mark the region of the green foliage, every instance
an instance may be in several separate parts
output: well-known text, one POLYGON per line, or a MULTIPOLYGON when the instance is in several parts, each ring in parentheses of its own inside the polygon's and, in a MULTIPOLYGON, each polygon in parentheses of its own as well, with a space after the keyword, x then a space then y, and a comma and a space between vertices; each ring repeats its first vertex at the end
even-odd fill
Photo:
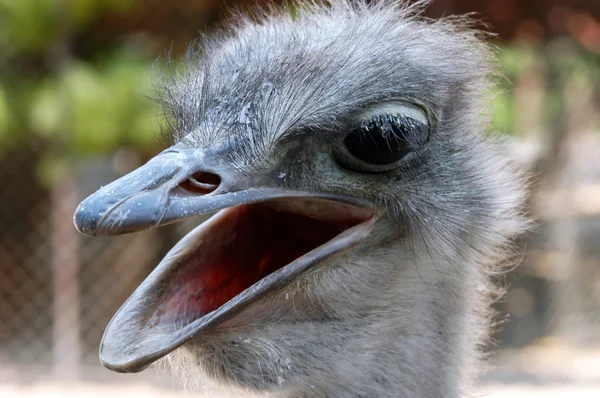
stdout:
POLYGON ((44 50, 67 38, 75 30, 82 29, 89 25, 96 16, 108 12, 126 12, 134 9, 138 0, 65 0, 61 1, 53 0, 0 0, 0 43, 6 49, 18 52, 32 52, 44 50))
POLYGON ((73 23, 80 28, 86 26, 98 15, 108 11, 122 13, 126 13, 129 11, 133 11, 138 0, 71 0, 69 3, 69 10, 73 23))
POLYGON ((49 46, 57 40, 64 31, 64 26, 60 23, 61 15, 60 8, 55 0, 0 0, 0 37, 5 42, 3 47, 15 51, 29 51, 41 49, 49 46))
POLYGON ((520 87, 530 93, 534 91, 541 96, 543 101, 538 129, 550 132, 563 116, 564 100, 564 87, 569 86, 573 89, 593 91, 600 97, 600 55, 585 50, 570 38, 562 38, 553 40, 534 47, 518 43, 507 44, 502 47, 498 55, 502 77, 497 80, 493 100, 493 110, 492 127, 495 131, 508 134, 519 134, 523 133, 516 124, 518 115, 528 112, 528 103, 517 103, 516 90, 520 87))
POLYGON ((1 142, 5 135, 8 135, 9 128, 11 123, 11 113, 8 104, 5 91, 1 85, 0 88, 0 140, 1 142))
POLYGON ((512 92, 506 88, 502 89, 498 88, 494 93, 492 99, 492 129, 495 133, 510 134, 514 134, 514 108, 512 92))
POLYGON ((151 92, 151 65, 148 61, 117 53, 108 60, 98 65, 93 65, 75 60, 63 68, 58 75, 48 77, 41 82, 32 95, 28 116, 29 126, 33 132, 51 140, 60 141, 64 149, 74 154, 106 152, 128 144, 143 149, 153 147, 157 131, 156 110, 155 104, 143 95, 151 92))
POLYGON ((6 83, 0 80, 0 156, 8 148, 8 144, 17 140, 21 132, 19 121, 14 112, 14 96, 12 91, 11 91, 6 83))
POLYGON ((517 79, 530 68, 534 67, 537 62, 539 62, 539 58, 535 48, 517 44, 510 44, 502 47, 500 52, 498 54, 498 60, 503 74, 510 80, 517 79))

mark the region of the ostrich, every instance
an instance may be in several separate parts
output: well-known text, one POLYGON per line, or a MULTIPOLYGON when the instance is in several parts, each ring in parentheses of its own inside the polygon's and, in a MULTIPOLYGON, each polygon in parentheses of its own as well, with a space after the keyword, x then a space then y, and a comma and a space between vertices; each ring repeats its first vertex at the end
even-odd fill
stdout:
POLYGON ((484 111, 494 56, 463 19, 429 20, 421 16, 423 1, 414 6, 383 0, 377 2, 334 0, 325 4, 297 5, 291 11, 270 9, 253 18, 241 17, 228 30, 193 47, 183 68, 165 77, 159 91, 174 144, 135 171, 100 189, 80 204, 73 219, 80 232, 90 235, 112 235, 139 231, 215 211, 215 215, 180 240, 112 318, 103 337, 99 355, 104 366, 118 372, 139 372, 160 359, 198 389, 208 383, 267 396, 288 397, 457 397, 468 392, 490 321, 489 305, 497 293, 490 278, 507 258, 511 240, 527 224, 519 208, 523 198, 520 175, 494 141, 484 137, 487 122, 484 111))

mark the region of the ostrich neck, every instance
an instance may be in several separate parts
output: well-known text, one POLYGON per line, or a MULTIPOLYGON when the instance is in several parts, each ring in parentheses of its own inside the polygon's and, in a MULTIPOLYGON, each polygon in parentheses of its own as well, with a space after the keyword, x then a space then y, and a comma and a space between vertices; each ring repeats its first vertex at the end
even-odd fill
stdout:
POLYGON ((481 340, 483 318, 478 317, 479 309, 474 307, 475 302, 484 303, 484 298, 472 301, 476 293, 455 276, 431 273, 426 277, 427 272, 421 269, 421 276, 414 270, 404 269, 391 279, 389 289, 395 293, 394 301, 397 305, 368 316, 368 325, 347 325, 357 331, 344 344, 348 355, 330 363, 332 369, 327 372, 329 377, 319 388, 306 391, 298 395, 304 397, 439 397, 450 398, 459 397, 467 385, 470 370, 477 355, 477 345, 481 340))

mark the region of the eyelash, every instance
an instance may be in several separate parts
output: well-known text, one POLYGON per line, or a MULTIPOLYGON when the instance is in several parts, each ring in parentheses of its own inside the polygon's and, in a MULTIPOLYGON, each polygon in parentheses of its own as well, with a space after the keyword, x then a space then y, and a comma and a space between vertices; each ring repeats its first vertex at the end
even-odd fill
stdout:
POLYGON ((422 143, 417 142, 420 137, 415 133, 427 126, 413 118, 405 116, 391 115, 379 115, 365 122, 363 122, 352 129, 362 130, 366 132, 375 129, 387 128, 389 130, 399 130, 400 136, 398 135, 396 131, 391 131, 394 136, 382 136, 389 142, 396 142, 400 139, 406 141, 410 147, 419 147, 422 143), (407 132, 410 134, 405 134, 407 132))
POLYGON ((375 173, 388 171, 397 167, 407 159, 411 153, 423 146, 429 138, 429 125, 410 117, 402 115, 385 114, 373 117, 354 126, 336 147, 335 154, 339 163, 346 168, 363 173, 375 173))

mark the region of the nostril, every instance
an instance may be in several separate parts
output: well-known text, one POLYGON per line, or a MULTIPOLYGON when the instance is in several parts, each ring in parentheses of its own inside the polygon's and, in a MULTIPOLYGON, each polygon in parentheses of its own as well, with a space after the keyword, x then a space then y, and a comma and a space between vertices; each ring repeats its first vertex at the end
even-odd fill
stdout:
POLYGON ((221 182, 221 178, 217 175, 213 173, 202 171, 200 171, 195 173, 182 183, 181 186, 188 191, 199 194, 208 194, 212 192, 217 189, 221 182))
POLYGON ((191 177, 191 179, 201 184, 211 185, 218 186, 221 182, 221 180, 219 176, 215 174, 208 172, 201 171, 194 173, 191 177))

